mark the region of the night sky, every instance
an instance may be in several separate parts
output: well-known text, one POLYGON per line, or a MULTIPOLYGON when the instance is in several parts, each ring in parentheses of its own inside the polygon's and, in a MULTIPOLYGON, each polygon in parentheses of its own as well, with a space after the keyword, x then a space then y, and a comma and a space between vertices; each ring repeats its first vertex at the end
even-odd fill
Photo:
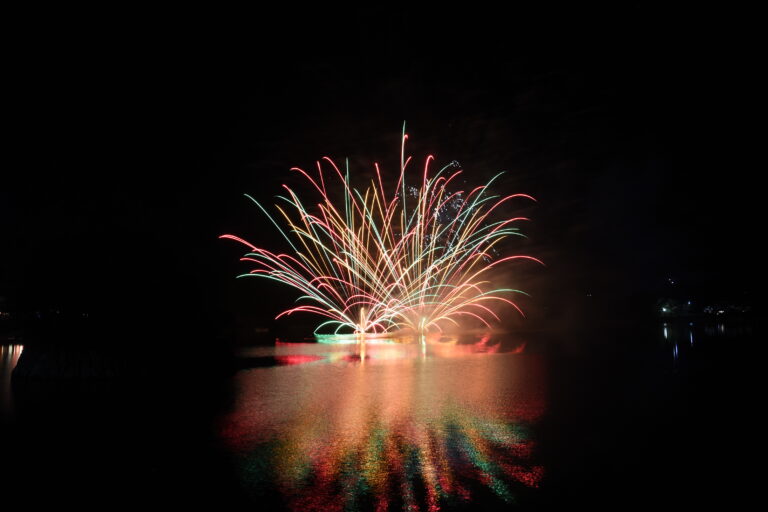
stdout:
MULTIPOLYGON (((238 370, 276 365, 277 357, 246 357, 242 346, 302 340, 320 323, 312 316, 273 320, 297 297, 293 289, 263 280, 234 278, 251 267, 239 261, 243 246, 218 237, 229 232, 276 252, 286 247, 272 225, 243 193, 270 205, 284 183, 311 197, 292 167, 312 168, 323 155, 348 163, 358 185, 381 163, 386 182, 397 179, 402 122, 407 122, 409 152, 418 166, 431 153, 439 166, 458 161, 470 188, 505 170, 494 192, 532 194, 538 201, 514 203, 501 213, 532 219, 520 227, 529 238, 510 240, 505 250, 533 255, 547 264, 519 263, 495 277, 532 295, 519 301, 528 318, 504 311, 502 325, 514 334, 500 338, 527 352, 519 361, 546 361, 546 413, 534 434, 548 479, 532 504, 543 508, 583 503, 615 509, 617 503, 732 506, 758 488, 754 471, 756 382, 764 373, 753 353, 758 329, 735 314, 661 324, 660 300, 674 298, 703 303, 752 304, 757 319, 759 173, 763 172, 755 74, 762 68, 754 13, 650 2, 545 4, 424 8, 402 3, 344 9, 256 3, 251 11, 150 10, 32 6, 5 10, 3 61, 5 157, 0 176, 0 328, 6 373, 0 383, 0 428, 10 427, 1 456, 13 478, 0 477, 0 502, 85 507, 129 503, 228 510, 244 503, 238 464, 219 450, 218 420, 238 402, 253 403, 235 387, 238 370), (9 364, 20 351, 24 347, 11 380, 9 364)), ((483 385, 464 372, 450 385, 483 385)), ((321 393, 344 394, 343 380, 321 389, 321 393)), ((308 379, 299 378, 295 392, 307 394, 308 379)), ((498 378, 519 379, 514 365, 498 378)), ((277 403, 281 414, 303 403, 277 403)), ((435 365, 412 365, 415 372, 439 367, 435 365)))
POLYGON ((312 167, 319 157, 349 158, 353 175, 369 176, 374 160, 396 173, 400 128, 407 121, 411 154, 418 160, 433 152, 439 164, 458 160, 474 186, 501 170, 508 171, 497 190, 533 194, 539 202, 519 210, 534 220, 523 229, 530 238, 517 247, 546 261, 548 267, 521 269, 521 285, 533 295, 524 305, 537 318, 570 321, 586 306, 588 293, 597 301, 643 308, 665 294, 687 294, 697 297, 750 297, 755 270, 756 163, 748 156, 757 136, 749 132, 750 36, 729 13, 697 12, 639 3, 616 10, 594 7, 425 12, 387 7, 242 15, 239 24, 192 22, 177 15, 145 19, 106 16, 97 27, 81 12, 20 19, 5 77, 13 92, 6 95, 13 159, 4 165, 0 199, 1 260, 0 295, 8 310, 60 308, 127 320, 149 315, 219 326, 241 322, 265 326, 294 293, 269 283, 235 281, 242 249, 216 237, 230 231, 266 247, 280 243, 273 229, 242 193, 269 201, 283 183, 298 184, 289 167, 312 167))

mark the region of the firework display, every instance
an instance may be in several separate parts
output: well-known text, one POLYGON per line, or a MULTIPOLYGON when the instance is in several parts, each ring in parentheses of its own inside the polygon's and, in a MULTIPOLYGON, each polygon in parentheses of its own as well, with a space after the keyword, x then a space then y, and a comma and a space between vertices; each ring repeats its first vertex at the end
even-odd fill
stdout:
POLYGON ((535 200, 527 194, 494 195, 489 188, 502 173, 497 174, 487 184, 468 190, 453 190, 461 171, 455 161, 433 173, 434 156, 428 155, 419 171, 416 185, 409 183, 407 170, 412 158, 404 154, 407 135, 403 128, 399 176, 393 191, 387 192, 379 164, 374 164, 376 175, 363 190, 352 186, 348 163, 343 171, 329 156, 317 162, 317 173, 295 168, 290 170, 302 174, 320 200, 310 208, 293 189, 283 184, 286 194, 279 196, 275 216, 252 197, 247 195, 272 221, 292 249, 292 254, 271 252, 230 233, 220 237, 244 243, 250 251, 240 259, 256 266, 251 271, 238 277, 262 277, 286 284, 301 292, 297 305, 278 314, 276 318, 300 312, 312 313, 326 318, 314 332, 367 334, 401 332, 424 333, 441 331, 448 325, 458 326, 462 318, 471 317, 488 327, 499 318, 492 305, 501 302, 523 313, 512 299, 522 290, 493 286, 489 272, 498 265, 520 259, 540 261, 528 255, 499 255, 500 242, 510 236, 522 236, 515 224, 528 218, 522 217, 495 219, 502 204, 515 199, 535 200))

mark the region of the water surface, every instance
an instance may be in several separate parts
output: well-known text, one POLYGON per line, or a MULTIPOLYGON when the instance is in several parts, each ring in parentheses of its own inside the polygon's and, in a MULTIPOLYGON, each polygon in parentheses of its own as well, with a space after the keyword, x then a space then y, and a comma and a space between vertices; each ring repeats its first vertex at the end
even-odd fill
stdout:
POLYGON ((216 510, 471 510, 544 510, 586 506, 595 509, 713 506, 737 510, 760 474, 745 464, 755 451, 753 414, 761 403, 753 397, 762 373, 754 356, 758 342, 750 324, 721 322, 702 323, 687 321, 659 322, 633 328, 527 337, 527 343, 509 336, 422 345, 372 344, 362 347, 311 343, 274 343, 241 351, 227 372, 206 352, 194 359, 165 355, 163 360, 143 339, 123 348, 133 361, 147 360, 165 372, 151 377, 139 372, 117 379, 12 381, 9 375, 23 347, 0 345, 0 406, 5 429, 2 463, 11 480, 3 480, 2 499, 22 497, 26 508, 45 509, 69 504, 101 510, 118 502, 142 507, 151 502, 169 510, 207 505, 216 510))
POLYGON ((546 408, 545 369, 539 356, 520 353, 500 353, 501 344, 486 340, 473 343, 410 345, 369 343, 365 345, 280 344, 272 349, 256 349, 253 353, 275 352, 278 365, 242 371, 236 377, 239 392, 233 411, 221 420, 221 432, 229 448, 236 454, 243 487, 254 497, 277 498, 285 507, 296 510, 436 510, 465 505, 482 498, 483 504, 503 506, 515 503, 519 495, 537 487, 546 469, 536 457, 535 429, 546 408))

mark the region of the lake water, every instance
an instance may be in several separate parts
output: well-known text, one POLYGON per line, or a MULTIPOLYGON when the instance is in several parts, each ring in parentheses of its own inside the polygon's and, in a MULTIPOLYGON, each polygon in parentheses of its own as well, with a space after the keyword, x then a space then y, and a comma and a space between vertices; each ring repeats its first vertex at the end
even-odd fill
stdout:
POLYGON ((237 359, 239 370, 229 377, 203 378, 198 374, 151 382, 136 380, 70 384, 43 382, 10 386, 9 373, 23 347, 3 345, 0 372, 3 415, 15 442, 8 445, 18 487, 37 482, 56 491, 56 496, 31 496, 43 504, 65 502, 94 494, 144 503, 148 498, 171 507, 206 502, 223 509, 262 506, 269 510, 539 510, 578 504, 600 508, 668 504, 683 506, 718 502, 732 506, 742 494, 732 491, 747 480, 738 472, 747 432, 739 393, 745 371, 739 353, 755 342, 750 325, 667 323, 641 330, 583 334, 564 344, 560 338, 493 336, 410 345, 369 343, 365 346, 310 343, 284 343, 242 350, 237 359))
POLYGON ((540 355, 500 353, 501 342, 490 346, 479 340, 471 344, 382 345, 369 341, 364 350, 357 345, 279 344, 273 351, 281 366, 243 371, 236 377, 239 394, 232 412, 221 420, 221 431, 228 447, 236 454, 243 487, 256 498, 279 491, 288 507, 295 510, 433 510, 469 503, 480 497, 484 503, 513 504, 521 493, 537 488, 546 470, 536 456, 535 428, 546 411, 546 368, 540 355))

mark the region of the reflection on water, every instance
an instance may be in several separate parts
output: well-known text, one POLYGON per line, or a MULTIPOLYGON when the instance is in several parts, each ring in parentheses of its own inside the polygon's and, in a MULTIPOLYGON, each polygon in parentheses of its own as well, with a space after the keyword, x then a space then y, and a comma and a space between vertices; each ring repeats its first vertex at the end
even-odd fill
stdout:
POLYGON ((545 470, 537 462, 532 430, 543 412, 545 403, 543 366, 537 355, 498 353, 499 344, 488 350, 487 339, 475 346, 456 343, 439 343, 426 346, 370 343, 363 347, 314 344, 280 344, 272 349, 276 358, 294 357, 303 364, 252 369, 238 374, 239 396, 233 411, 222 420, 221 434, 239 461, 242 485, 256 497, 266 496, 277 489, 286 508, 297 510, 439 510, 481 501, 504 505, 514 502, 516 494, 537 486, 545 470))
POLYGON ((0 383, 0 413, 6 413, 11 414, 13 403, 10 385, 11 374, 13 369, 16 365, 23 350, 23 345, 0 345, 0 379, 3 379, 0 383))
POLYGON ((751 337, 753 333, 752 325, 748 323, 736 322, 727 323, 723 321, 713 322, 676 321, 661 323, 661 335, 666 344, 667 348, 671 354, 672 362, 675 367, 689 358, 699 350, 705 348, 698 345, 698 341, 704 340, 710 343, 709 348, 728 348, 723 343, 730 339, 751 337))

